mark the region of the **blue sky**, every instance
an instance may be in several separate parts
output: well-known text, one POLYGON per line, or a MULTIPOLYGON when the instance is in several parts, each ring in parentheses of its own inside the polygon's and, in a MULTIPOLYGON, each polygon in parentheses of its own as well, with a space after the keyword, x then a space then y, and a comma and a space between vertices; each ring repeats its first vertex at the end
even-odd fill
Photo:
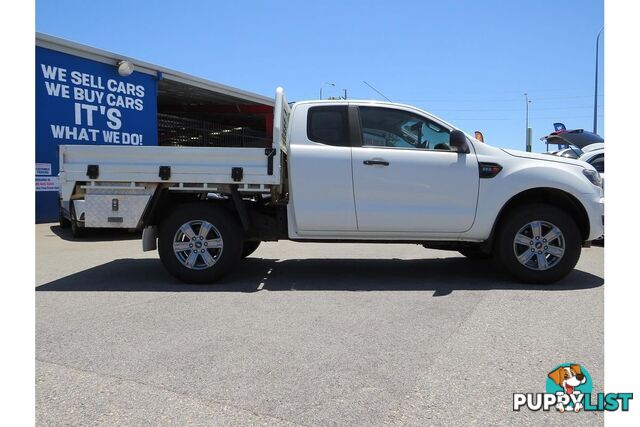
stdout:
MULTIPOLYGON (((289 100, 317 99, 323 83, 334 82, 337 88, 324 85, 324 96, 338 96, 347 88, 349 98, 382 99, 362 82, 367 81, 393 101, 411 104, 431 112, 469 132, 483 130, 486 141, 496 146, 525 149, 525 91, 530 95, 530 124, 533 128, 534 151, 545 151, 538 138, 552 131, 554 121, 564 122, 568 128, 593 129, 595 36, 603 24, 603 0, 471 1, 232 1, 121 1, 38 0, 36 4, 36 31, 46 33, 121 54, 271 97, 277 85, 285 86, 289 100)), ((598 132, 604 136, 603 111, 604 97, 600 95, 598 132)), ((605 93, 600 79, 600 94, 605 93)))

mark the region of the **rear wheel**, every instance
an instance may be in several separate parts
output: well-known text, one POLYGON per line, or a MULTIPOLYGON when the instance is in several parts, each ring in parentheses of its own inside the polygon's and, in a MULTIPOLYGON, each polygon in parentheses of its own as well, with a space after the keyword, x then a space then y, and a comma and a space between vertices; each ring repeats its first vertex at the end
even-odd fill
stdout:
POLYGON ((80 238, 86 236, 86 230, 83 225, 81 226, 76 214, 75 209, 72 202, 71 206, 70 211, 71 220, 70 218, 70 225, 72 236, 75 238, 80 238))
POLYGON ((245 241, 243 247, 242 257, 243 259, 247 257, 257 250, 261 242, 259 241, 245 241))
POLYGON ((62 208, 60 206, 59 211, 59 226, 64 229, 69 228, 71 225, 71 221, 67 218, 64 215, 62 208))
POLYGON ((164 266, 171 275, 184 282, 201 284, 214 282, 230 271, 240 259, 242 252, 242 232, 235 219, 224 209, 214 205, 203 203, 196 203, 181 206, 168 216, 161 226, 158 241, 158 249, 161 260, 164 266))
POLYGON ((498 258, 505 268, 517 279, 524 282, 543 284, 552 283, 563 278, 575 267, 581 252, 581 237, 580 232, 576 224, 568 214, 555 206, 542 204, 533 204, 520 207, 509 213, 507 218, 502 224, 496 241, 498 258))

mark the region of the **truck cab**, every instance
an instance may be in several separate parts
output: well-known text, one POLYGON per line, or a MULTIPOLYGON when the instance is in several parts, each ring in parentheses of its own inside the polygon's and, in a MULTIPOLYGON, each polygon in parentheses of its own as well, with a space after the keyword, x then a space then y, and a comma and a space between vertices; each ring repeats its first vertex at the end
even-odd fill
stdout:
POLYGON ((466 136, 458 135, 464 143, 463 147, 452 145, 451 132, 456 129, 440 120, 407 106, 380 102, 336 101, 332 102, 302 102, 294 105, 290 130, 291 140, 288 153, 290 190, 289 233, 291 238, 339 238, 374 239, 435 237, 458 234, 469 230, 473 224, 476 212, 479 185, 478 164, 473 145, 466 142, 466 136), (329 196, 318 198, 319 193, 329 196))

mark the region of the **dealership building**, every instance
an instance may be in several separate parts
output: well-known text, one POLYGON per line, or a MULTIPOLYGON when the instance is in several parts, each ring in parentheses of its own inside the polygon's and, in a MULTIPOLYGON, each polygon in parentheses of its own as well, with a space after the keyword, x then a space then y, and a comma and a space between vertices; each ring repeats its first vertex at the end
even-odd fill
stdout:
POLYGON ((137 146, 159 145, 174 146, 202 146, 253 147, 271 146, 274 99, 206 80, 124 56, 38 33, 36 39, 36 223, 58 221, 58 198, 59 146, 67 144, 99 145, 104 144, 137 146))

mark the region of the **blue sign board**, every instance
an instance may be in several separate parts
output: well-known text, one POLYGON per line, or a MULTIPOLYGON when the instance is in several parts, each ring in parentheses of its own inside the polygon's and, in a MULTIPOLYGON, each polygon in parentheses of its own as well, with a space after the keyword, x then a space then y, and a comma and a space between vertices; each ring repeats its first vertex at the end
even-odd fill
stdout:
POLYGON ((157 80, 155 76, 134 71, 131 75, 124 77, 119 75, 115 64, 111 65, 36 46, 36 222, 56 221, 58 217, 58 199, 59 145, 73 144, 96 145, 109 144, 127 146, 157 145, 157 80))

